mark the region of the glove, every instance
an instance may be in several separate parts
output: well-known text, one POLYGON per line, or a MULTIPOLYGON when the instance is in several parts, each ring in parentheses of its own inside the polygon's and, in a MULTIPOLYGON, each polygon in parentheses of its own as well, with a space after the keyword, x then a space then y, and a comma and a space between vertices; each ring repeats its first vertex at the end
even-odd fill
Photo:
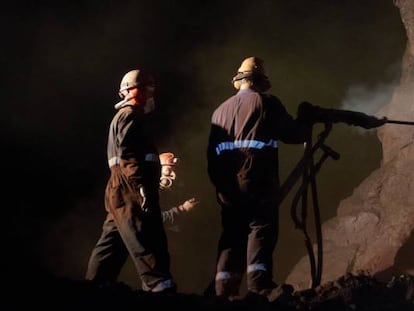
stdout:
POLYGON ((178 209, 182 212, 187 212, 191 210, 197 205, 199 204, 199 201, 194 198, 192 198, 187 200, 180 205, 179 204, 178 209))
POLYGON ((164 189, 171 188, 176 177, 175 167, 177 166, 178 162, 179 159, 171 152, 164 152, 166 153, 161 153, 159 156, 161 167, 162 167, 159 185, 160 189, 164 189))

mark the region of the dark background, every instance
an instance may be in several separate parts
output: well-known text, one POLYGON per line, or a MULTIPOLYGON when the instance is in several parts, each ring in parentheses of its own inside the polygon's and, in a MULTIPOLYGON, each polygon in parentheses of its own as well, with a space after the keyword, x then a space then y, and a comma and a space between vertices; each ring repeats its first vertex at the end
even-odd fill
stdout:
MULTIPOLYGON (((304 100, 329 108, 346 108, 374 114, 388 101, 399 78, 400 64, 406 40, 405 32, 398 10, 391 0, 237 1, 156 1, 16 1, 1 9, 2 115, 3 203, 4 259, 11 278, 25 277, 35 270, 73 279, 82 279, 89 254, 99 234, 104 217, 103 194, 108 174, 106 154, 107 130, 114 111, 120 81, 124 73, 133 68, 143 66, 152 68, 158 76, 157 110, 154 116, 154 133, 161 151, 173 151, 182 159, 175 188, 162 194, 163 207, 168 208, 194 195, 200 199, 201 205, 183 219, 178 231, 168 230, 173 271, 181 292, 200 293, 213 276, 217 242, 220 226, 214 192, 206 173, 205 153, 211 113, 222 101, 235 92, 230 81, 243 59, 253 55, 263 58, 272 86, 271 92, 280 97, 291 114, 295 116, 297 105, 304 100)), ((338 203, 349 195, 359 183, 381 164, 381 146, 374 131, 363 131, 337 123, 328 139, 328 144, 342 155, 339 161, 328 160, 317 177, 323 221, 334 216, 338 203)), ((297 261, 306 254, 301 233, 296 230, 289 216, 289 199, 281 206, 281 228, 279 243, 275 252, 275 280, 281 283, 297 261)), ((281 177, 285 178, 302 155, 302 146, 281 146, 281 177)), ((133 266, 129 262, 120 276, 120 281, 140 287, 133 266)))

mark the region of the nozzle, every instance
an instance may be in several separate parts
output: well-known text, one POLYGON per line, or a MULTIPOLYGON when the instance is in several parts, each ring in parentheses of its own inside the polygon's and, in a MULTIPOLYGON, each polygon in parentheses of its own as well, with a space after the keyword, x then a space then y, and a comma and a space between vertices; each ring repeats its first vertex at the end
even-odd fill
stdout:
POLYGON ((395 120, 391 120, 387 119, 386 123, 400 124, 403 125, 414 125, 414 121, 407 121, 395 120))

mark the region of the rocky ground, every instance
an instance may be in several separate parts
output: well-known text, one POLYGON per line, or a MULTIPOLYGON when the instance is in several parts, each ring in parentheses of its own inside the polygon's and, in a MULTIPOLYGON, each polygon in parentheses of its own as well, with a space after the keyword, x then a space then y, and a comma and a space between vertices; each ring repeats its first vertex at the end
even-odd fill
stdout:
POLYGON ((327 310, 334 311, 356 310, 365 311, 414 311, 414 275, 403 275, 393 278, 387 282, 380 282, 368 275, 346 275, 334 281, 320 286, 316 288, 294 292, 290 285, 283 285, 274 294, 270 301, 256 296, 248 296, 230 301, 221 301, 215 298, 198 295, 182 294, 150 294, 134 290, 122 283, 118 283, 105 287, 99 287, 89 282, 49 277, 41 279, 33 279, 23 285, 16 282, 7 287, 15 293, 6 296, 3 300, 3 310, 20 310, 27 307, 45 310, 143 310, 149 308, 188 309, 200 311, 207 310, 256 310, 323 311, 327 310))

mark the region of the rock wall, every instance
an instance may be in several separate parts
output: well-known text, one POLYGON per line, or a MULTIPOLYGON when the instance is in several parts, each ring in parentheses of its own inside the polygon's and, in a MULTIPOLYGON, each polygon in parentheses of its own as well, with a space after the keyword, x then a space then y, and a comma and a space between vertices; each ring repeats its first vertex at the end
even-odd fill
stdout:
MULTIPOLYGON (((382 145, 383 156, 380 168, 373 172, 356 188, 351 196, 340 202, 337 212, 337 216, 322 224, 323 240, 323 255, 322 284, 334 280, 347 273, 368 273, 380 279, 387 279, 393 275, 406 274, 414 274, 414 126, 387 124, 377 130, 378 137, 382 145)), ((392 99, 382 110, 378 112, 378 116, 386 116, 391 120, 414 120, 414 0, 395 0, 394 4, 399 8, 401 16, 407 35, 407 47, 402 60, 402 71, 399 86, 395 89, 392 99)), ((297 289, 304 289, 310 287, 311 281, 309 260, 306 255, 297 264, 287 278, 285 282, 291 284, 297 289)))

